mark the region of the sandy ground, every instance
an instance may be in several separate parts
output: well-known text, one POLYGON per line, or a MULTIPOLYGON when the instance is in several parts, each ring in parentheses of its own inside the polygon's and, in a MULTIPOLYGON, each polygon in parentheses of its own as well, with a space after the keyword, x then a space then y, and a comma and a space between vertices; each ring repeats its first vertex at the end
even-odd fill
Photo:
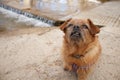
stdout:
MULTIPOLYGON (((74 74, 69 72, 66 72, 63 70, 61 57, 60 53, 62 42, 63 37, 62 39, 63 33, 57 28, 53 28, 55 29, 47 30, 47 32, 40 34, 41 32, 41 30, 36 29, 24 29, 25 33, 18 33, 22 31, 21 30, 17 31, 9 32, 9 36, 5 33, 2 32, 0 36, 0 80, 76 80, 76 78, 74 74)), ((120 80, 120 63, 119 65, 120 57, 120 53, 119 55, 120 49, 120 35, 119 35, 116 33, 111 33, 112 29, 108 30, 111 32, 105 32, 106 28, 103 28, 101 31, 100 36, 100 40, 102 47, 103 48, 101 57, 93 72, 90 76, 88 80, 120 80)))
MULTIPOLYGON (((76 80, 76 76, 72 73, 64 71, 63 69, 61 57, 61 49, 63 37, 61 36, 65 35, 58 29, 60 28, 45 28, 47 29, 41 28, 25 28, 27 29, 22 29, 10 31, 6 31, 0 32, 0 80, 76 80)), ((105 23, 105 27, 101 29, 101 33, 100 31, 99 37, 102 47, 102 54, 96 66, 96 67, 88 78, 88 80, 120 80, 120 32, 120 25, 116 26, 110 26, 106 24, 105 23)), ((118 22, 120 18, 118 16, 118 22)), ((117 8, 114 8, 112 5, 113 9, 115 9, 117 8)), ((116 5, 118 3, 117 1, 116 5)), ((115 17, 113 16, 112 16, 113 18, 115 17)), ((95 20, 94 20, 94 21, 98 22, 95 20)))

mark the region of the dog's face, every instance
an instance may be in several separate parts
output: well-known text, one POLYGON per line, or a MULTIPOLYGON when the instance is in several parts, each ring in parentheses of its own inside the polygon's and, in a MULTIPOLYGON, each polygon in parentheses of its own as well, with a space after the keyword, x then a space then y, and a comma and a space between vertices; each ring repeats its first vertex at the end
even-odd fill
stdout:
POLYGON ((68 41, 66 42, 70 42, 71 44, 71 42, 75 44, 84 44, 82 43, 86 44, 90 43, 94 38, 95 34, 99 33, 99 31, 100 31, 98 27, 94 25, 90 19, 85 20, 77 19, 70 19, 66 21, 60 26, 60 29, 65 33, 65 37, 64 38, 68 41))

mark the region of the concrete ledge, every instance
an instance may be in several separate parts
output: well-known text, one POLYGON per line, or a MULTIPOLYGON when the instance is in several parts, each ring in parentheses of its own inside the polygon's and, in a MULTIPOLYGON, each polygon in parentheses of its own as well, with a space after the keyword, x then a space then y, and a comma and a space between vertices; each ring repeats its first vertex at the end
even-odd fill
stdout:
POLYGON ((49 24, 55 26, 59 26, 63 21, 53 19, 43 15, 39 14, 39 12, 37 11, 30 11, 23 8, 21 8, 9 5, 8 4, 0 3, 0 7, 1 7, 14 12, 28 17, 30 18, 34 18, 41 21, 49 24))

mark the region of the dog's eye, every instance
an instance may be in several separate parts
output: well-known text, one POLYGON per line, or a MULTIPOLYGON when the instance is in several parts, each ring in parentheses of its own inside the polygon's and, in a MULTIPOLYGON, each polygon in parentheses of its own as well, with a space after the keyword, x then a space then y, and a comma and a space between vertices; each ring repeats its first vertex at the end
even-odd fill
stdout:
POLYGON ((69 24, 68 27, 74 26, 73 25, 73 24, 69 24))
POLYGON ((87 29, 88 29, 88 26, 86 25, 82 25, 82 28, 87 29))

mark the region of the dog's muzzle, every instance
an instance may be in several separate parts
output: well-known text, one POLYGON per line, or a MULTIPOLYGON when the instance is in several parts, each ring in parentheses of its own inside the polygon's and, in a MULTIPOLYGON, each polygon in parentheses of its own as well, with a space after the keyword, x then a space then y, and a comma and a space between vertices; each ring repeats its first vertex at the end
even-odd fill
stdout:
POLYGON ((76 39, 81 38, 81 34, 80 31, 79 26, 74 26, 73 31, 72 31, 70 36, 72 39, 76 39))

